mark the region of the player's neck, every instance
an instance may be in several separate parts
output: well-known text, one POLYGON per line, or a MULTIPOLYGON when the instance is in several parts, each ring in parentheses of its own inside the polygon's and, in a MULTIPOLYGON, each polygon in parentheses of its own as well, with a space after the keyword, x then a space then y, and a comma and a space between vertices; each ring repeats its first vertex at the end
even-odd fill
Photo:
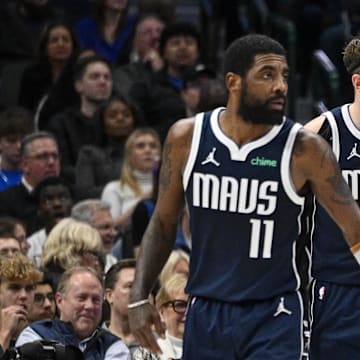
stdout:
POLYGON ((237 114, 233 113, 229 110, 225 110, 222 114, 220 118, 220 126, 223 132, 229 137, 236 142, 239 146, 244 145, 259 138, 265 134, 272 129, 273 125, 263 124, 255 124, 248 122, 243 119, 237 114))
POLYGON ((349 110, 352 120, 357 128, 360 129, 360 98, 356 99, 355 99, 354 103, 351 104, 349 110))

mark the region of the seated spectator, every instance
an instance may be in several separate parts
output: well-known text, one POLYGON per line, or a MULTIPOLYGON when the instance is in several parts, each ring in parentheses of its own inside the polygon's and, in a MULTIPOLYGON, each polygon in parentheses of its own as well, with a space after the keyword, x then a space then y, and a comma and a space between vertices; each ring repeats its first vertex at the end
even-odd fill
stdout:
POLYGON ((73 67, 78 51, 78 45, 72 27, 63 20, 56 20, 46 24, 42 32, 38 44, 33 63, 24 70, 21 80, 19 98, 19 104, 30 110, 34 114, 35 127, 42 130, 46 129, 51 116, 70 106, 77 104, 79 101, 77 94, 73 86, 73 67))
POLYGON ((57 288, 58 281, 66 269, 79 265, 92 267, 101 275, 103 271, 103 264, 102 253, 103 249, 100 237, 97 231, 89 225, 82 222, 76 221, 70 218, 62 219, 51 231, 45 243, 41 265, 42 269, 47 277, 51 280, 55 288, 57 288))
POLYGON ((21 252, 26 256, 30 247, 26 237, 26 232, 25 225, 19 220, 15 218, 8 216, 2 216, 4 217, 0 217, 0 232, 4 231, 3 230, 11 232, 13 236, 19 243, 21 252))
POLYGON ((50 320, 54 318, 56 313, 55 296, 51 281, 43 277, 40 281, 36 283, 34 290, 34 297, 33 302, 30 307, 28 313, 27 318, 30 323, 37 321, 44 320, 50 320))
POLYGON ((173 274, 178 273, 188 276, 189 270, 189 255, 185 252, 179 249, 174 249, 171 253, 161 272, 159 276, 160 285, 163 285, 173 274))
POLYGON ((22 141, 20 150, 23 174, 20 184, 11 187, 1 192, 0 193, 0 216, 11 216, 17 218, 25 224, 29 235, 43 227, 43 223, 37 213, 37 205, 32 193, 37 184, 42 180, 50 176, 58 176, 60 171, 59 154, 56 140, 52 134, 45 132, 36 132, 26 136, 22 141))
POLYGON ((111 208, 111 212, 116 225, 124 233, 129 226, 131 221, 131 215, 138 201, 144 198, 150 198, 153 188, 153 171, 158 164, 160 156, 160 141, 155 131, 150 128, 140 128, 133 131, 126 142, 124 160, 121 172, 120 180, 110 182, 105 187, 102 194, 102 199, 110 204, 111 208))
POLYGON ((25 135, 29 134, 33 130, 32 122, 32 118, 29 112, 22 108, 18 107, 5 109, 0 115, 0 150, 1 154, 0 167, 0 192, 14 185, 18 185, 20 183, 23 173, 21 163, 20 144, 25 135))
POLYGON ((144 113, 146 123, 157 131, 163 144, 163 142, 169 129, 174 122, 182 118, 186 117, 186 109, 185 104, 181 97, 181 91, 183 88, 184 75, 188 68, 196 65, 199 60, 199 49, 200 45, 199 34, 195 26, 188 23, 175 23, 165 27, 161 35, 159 49, 161 55, 165 63, 164 68, 158 72, 152 74, 150 79, 140 80, 134 83, 130 89, 129 94, 137 103, 144 113))
POLYGON ((111 253, 115 238, 117 234, 115 230, 114 223, 110 210, 109 204, 103 201, 96 199, 88 199, 77 203, 71 210, 71 217, 76 220, 84 222, 90 225, 98 231, 102 241, 103 249, 105 256, 105 273, 114 264, 118 261, 111 253))
POLYGON ((151 13, 156 14, 165 24, 169 24, 175 21, 177 1, 175 0, 138 0, 137 4, 138 12, 139 16, 141 17, 145 15, 151 13))
MULTIPOLYGON (((209 68, 202 64, 199 64, 189 69, 184 76, 184 83, 183 88, 181 92, 181 96, 186 106, 186 116, 190 117, 195 115, 198 111, 198 107, 200 100, 201 93, 204 93, 211 83, 211 80, 215 80, 217 75, 213 70, 209 68)), ((214 97, 214 100, 221 102, 224 106, 226 104, 224 96, 219 98, 214 97)), ((224 93, 226 92, 226 88, 224 84, 224 93)), ((213 107, 209 107, 209 111, 213 109, 213 107)), ((216 95, 222 95, 217 93, 216 95)))
POLYGON ((87 17, 78 21, 75 26, 76 32, 80 42, 80 46, 87 49, 89 48, 94 50, 112 64, 126 63, 128 61, 129 51, 134 30, 135 16, 128 13, 129 7, 129 0, 120 1, 104 0, 94 0, 94 7, 93 16, 87 17))
POLYGON ((13 227, 11 223, 7 223, 3 222, 1 223, 0 224, 0 258, 3 257, 9 257, 21 253, 21 249, 19 241, 15 238, 13 231, 13 227))
POLYGON ((34 196, 37 202, 39 215, 43 221, 44 227, 31 235, 28 239, 28 241, 30 248, 27 255, 35 264, 40 269, 44 244, 48 235, 54 226, 64 218, 70 216, 71 209, 73 204, 73 196, 72 189, 66 181, 59 177, 48 177, 40 182, 36 187, 34 191, 34 196))
POLYGON ((79 152, 75 170, 75 182, 77 190, 82 198, 100 198, 102 192, 105 185, 112 180, 119 178, 124 155, 124 146, 127 139, 130 134, 134 129, 142 124, 142 119, 136 105, 130 100, 118 94, 113 96, 100 107, 96 115, 99 123, 100 131, 103 136, 100 146, 90 145, 84 145, 79 152))
POLYGON ((130 56, 128 63, 117 67, 114 72, 113 77, 115 90, 127 95, 131 87, 134 83, 140 79, 149 78, 152 73, 159 71, 163 68, 164 62, 159 52, 159 42, 162 31, 164 27, 164 23, 158 16, 153 13, 143 14, 136 22, 135 31, 130 56))
POLYGON ((95 113, 99 106, 110 97, 112 90, 112 81, 111 68, 107 61, 97 55, 82 57, 76 64, 74 72, 74 84, 76 92, 80 95, 80 106, 71 107, 56 115, 50 120, 48 130, 52 132, 56 138, 58 142, 61 155, 62 174, 72 185, 75 181, 75 166, 80 148, 85 145, 98 145, 101 138, 99 124, 94 118, 95 113))
POLYGON ((60 16, 62 14, 52 6, 51 1, 47 0, 37 1, 39 0, 18 0, 14 1, 5 1, 6 5, 1 4, 2 8, 0 12, 0 69, 2 65, 17 61, 30 60, 33 55, 33 50, 36 46, 42 29, 47 22, 60 16))
POLYGON ((133 356, 133 360, 145 360, 178 359, 182 358, 183 338, 186 315, 188 296, 184 291, 187 281, 187 277, 181 274, 173 274, 161 287, 156 296, 156 307, 160 314, 161 319, 164 323, 166 328, 165 339, 159 338, 157 340, 159 346, 162 351, 161 357, 144 348, 140 347, 135 350, 133 356))
POLYGON ((31 306, 35 284, 40 280, 41 274, 27 257, 19 253, 12 257, 2 257, 0 263, 0 352, 7 349, 16 339, 18 335, 28 322, 28 312, 31 306))
POLYGON ((77 346, 83 353, 85 360, 102 359, 106 360, 115 359, 129 359, 129 351, 120 339, 106 330, 99 327, 102 314, 102 307, 104 292, 102 282, 102 278, 93 269, 84 267, 73 267, 65 272, 60 280, 55 297, 57 306, 60 314, 59 319, 47 320, 30 324, 29 326, 25 328, 17 339, 16 346, 20 346, 26 343, 42 339, 59 341, 65 345, 70 345, 77 346))
POLYGON ((116 336, 120 337, 127 346, 132 354, 139 345, 137 343, 134 337, 131 333, 129 325, 128 314, 129 292, 134 281, 136 263, 135 259, 124 259, 112 266, 106 274, 105 279, 105 297, 110 308, 110 320, 104 324, 104 327, 116 336))

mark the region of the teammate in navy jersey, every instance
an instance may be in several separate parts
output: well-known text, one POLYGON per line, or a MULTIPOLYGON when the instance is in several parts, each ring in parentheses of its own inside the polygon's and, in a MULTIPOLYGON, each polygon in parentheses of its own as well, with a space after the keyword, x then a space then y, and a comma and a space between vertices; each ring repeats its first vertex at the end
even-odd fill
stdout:
MULTIPOLYGON (((310 359, 356 359, 360 357, 360 271, 359 266, 349 248, 341 230, 320 205, 316 203, 311 217, 314 221, 311 232, 312 248, 312 275, 314 279, 311 288, 311 334, 310 359)), ((331 110, 312 120, 305 127, 319 133, 328 140, 332 147, 344 178, 348 184, 355 200, 360 204, 360 38, 355 38, 349 42, 345 49, 343 59, 351 78, 354 89, 354 102, 331 110)))
POLYGON ((189 281, 186 289, 190 296, 184 339, 183 360, 222 359, 271 359, 292 360, 302 358, 302 301, 298 291, 300 284, 296 263, 296 241, 301 231, 299 219, 303 209, 305 195, 312 191, 343 230, 349 245, 360 263, 360 211, 340 173, 335 157, 326 141, 284 117, 287 91, 288 67, 284 48, 276 41, 266 36, 253 34, 237 39, 226 51, 224 69, 229 96, 227 107, 176 122, 169 132, 164 149, 160 178, 159 194, 154 213, 143 238, 135 279, 130 295, 129 316, 132 332, 140 343, 154 352, 159 352, 152 329, 153 324, 160 337, 164 331, 158 314, 148 300, 150 291, 173 246, 179 213, 185 201, 189 207, 192 245, 189 281))

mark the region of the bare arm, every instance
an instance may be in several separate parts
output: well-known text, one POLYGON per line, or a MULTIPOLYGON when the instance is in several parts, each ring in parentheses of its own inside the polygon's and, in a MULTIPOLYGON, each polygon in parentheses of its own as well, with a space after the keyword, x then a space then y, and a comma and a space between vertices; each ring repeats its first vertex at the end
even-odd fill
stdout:
MULTIPOLYGON (((182 180, 182 174, 188 154, 190 146, 193 124, 193 119, 178 121, 170 130, 164 148, 160 175, 159 192, 155 210, 142 240, 139 258, 137 263, 135 279, 130 296, 130 304, 148 297, 151 289, 172 250, 175 239, 180 210, 183 208, 184 198, 182 180)), ((154 352, 161 352, 151 332, 151 325, 154 323, 157 333, 164 334, 157 311, 150 305, 146 305, 129 310, 129 319, 132 332, 141 345, 154 352)))
POLYGON ((299 192, 309 190, 313 192, 317 199, 327 211, 343 232, 346 239, 350 247, 360 244, 360 210, 357 204, 353 198, 349 187, 343 178, 339 169, 338 164, 330 146, 318 135, 305 131, 301 131, 298 136, 295 145, 292 160, 292 171, 294 183, 299 192))

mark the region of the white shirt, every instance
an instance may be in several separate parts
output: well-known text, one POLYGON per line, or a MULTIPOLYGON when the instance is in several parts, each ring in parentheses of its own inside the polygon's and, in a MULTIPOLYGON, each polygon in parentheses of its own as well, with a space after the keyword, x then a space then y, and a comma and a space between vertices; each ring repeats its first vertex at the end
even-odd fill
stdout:
POLYGON ((41 258, 43 254, 43 249, 47 236, 44 228, 32 234, 27 240, 30 246, 27 255, 35 264, 39 269, 41 265, 41 258))

